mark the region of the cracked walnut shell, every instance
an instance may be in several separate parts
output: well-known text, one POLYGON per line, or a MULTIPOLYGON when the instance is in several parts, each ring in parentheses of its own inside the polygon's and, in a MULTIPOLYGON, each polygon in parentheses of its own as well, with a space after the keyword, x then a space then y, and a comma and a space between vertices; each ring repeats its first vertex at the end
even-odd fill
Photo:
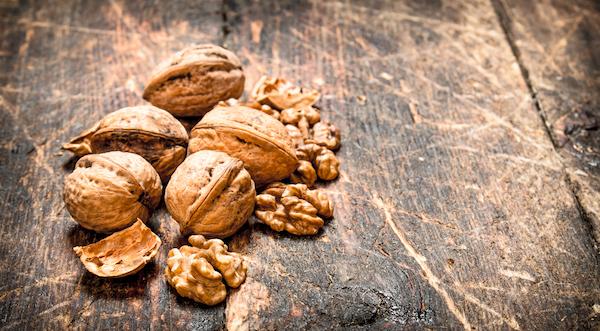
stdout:
POLYGON ((182 50, 160 64, 150 80, 144 91, 143 98, 147 100, 154 105, 170 112, 176 116, 202 116, 220 101, 239 97, 243 94, 245 80, 240 61, 235 54, 219 46, 208 44, 189 47, 182 50))
POLYGON ((329 218, 333 216, 333 208, 328 196, 317 190, 309 190, 307 186, 303 184, 294 184, 272 183, 269 187, 256 197, 256 206, 255 215, 261 222, 267 225, 272 229, 279 232, 284 231, 297 235, 315 235, 324 224, 322 217, 329 218))
POLYGON ((69 150, 79 156, 88 154, 115 151, 129 152, 139 154, 152 164, 163 180, 167 179, 186 156, 186 147, 188 143, 188 135, 183 125, 169 113, 153 106, 140 106, 123 108, 107 115, 92 127, 73 139, 68 143, 63 145, 63 149, 69 150))
POLYGON ((286 178, 296 169, 298 160, 295 154, 293 144, 283 124, 274 118, 260 111, 245 106, 224 106, 220 105, 205 115, 199 123, 192 129, 189 147, 189 153, 193 153, 199 150, 216 150, 224 152, 243 161, 246 168, 258 187, 286 178))
POLYGON ((147 220, 153 209, 158 206, 162 192, 162 186, 159 176, 152 166, 140 156, 132 153, 115 151, 99 154, 93 154, 82 157, 76 164, 74 171, 65 179, 63 195, 66 207, 71 215, 82 227, 99 232, 110 232, 122 229, 130 225, 138 219, 147 220))
POLYGON ((278 110, 282 110, 290 108, 300 108, 310 106, 316 103, 320 96, 319 92, 315 90, 298 87, 285 79, 263 76, 259 80, 255 85, 251 94, 251 97, 258 102, 262 104, 266 104, 278 110))
POLYGON ((215 151, 203 150, 189 156, 175 171, 166 188, 165 201, 168 211, 179 224, 182 233, 186 234, 190 233, 223 238, 234 234, 245 222, 252 213, 256 193, 254 184, 249 174, 243 167, 243 162, 224 153, 215 151))
POLYGON ((102 277, 124 277, 135 273, 142 269, 156 254, 161 244, 160 238, 155 234, 140 220, 139 220, 128 228, 113 234, 95 243, 81 247, 74 247, 74 250, 87 270, 96 275, 102 277))
POLYGON ((207 305, 215 305, 223 301, 226 296, 226 288, 222 281, 223 278, 229 287, 238 288, 246 279, 247 266, 239 253, 228 252, 228 247, 219 239, 206 240, 202 235, 192 235, 188 240, 192 246, 185 245, 178 249, 174 248, 169 251, 165 273, 168 283, 175 288, 180 295, 207 305))

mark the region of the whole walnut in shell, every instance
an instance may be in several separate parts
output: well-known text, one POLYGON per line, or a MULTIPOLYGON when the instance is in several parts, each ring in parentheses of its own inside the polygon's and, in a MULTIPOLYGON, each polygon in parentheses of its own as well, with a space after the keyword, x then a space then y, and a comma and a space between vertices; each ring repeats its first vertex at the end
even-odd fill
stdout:
POLYGON ((140 106, 123 108, 107 115, 92 127, 73 139, 68 143, 63 145, 63 149, 69 150, 80 156, 88 154, 115 151, 129 152, 139 154, 152 164, 163 180, 167 179, 186 156, 186 147, 188 143, 188 135, 183 125, 169 113, 153 106, 140 106))
POLYGON ((88 271, 100 277, 122 277, 136 273, 144 267, 156 254, 161 244, 160 238, 155 234, 140 220, 126 229, 117 232, 95 243, 81 247, 74 247, 74 250, 88 271))
POLYGON ((158 206, 162 192, 162 185, 158 174, 146 160, 135 154, 115 151, 99 154, 86 155, 76 163, 74 171, 65 179, 63 197, 67 209, 75 221, 85 228, 99 232, 111 232, 122 229, 130 225, 138 219, 147 220, 153 209, 158 206))
POLYGON ((182 233, 187 234, 191 233, 223 238, 232 235, 244 224, 253 211, 256 194, 254 184, 249 174, 243 167, 243 162, 224 153, 215 151, 205 150, 190 155, 175 171, 166 188, 165 200, 168 210, 172 216, 179 224, 182 233))
POLYGON ((192 129, 189 149, 190 153, 206 149, 222 151, 243 161, 245 166, 258 187, 286 178, 295 170, 298 161, 291 139, 282 123, 270 116, 260 111, 251 108, 240 106, 218 106, 211 111, 192 129))
POLYGON ((166 110, 177 116, 200 116, 208 111, 221 100, 240 97, 243 93, 245 80, 240 61, 232 52, 215 45, 206 44, 189 47, 179 52, 160 64, 150 80, 144 91, 143 98, 156 106, 166 110))

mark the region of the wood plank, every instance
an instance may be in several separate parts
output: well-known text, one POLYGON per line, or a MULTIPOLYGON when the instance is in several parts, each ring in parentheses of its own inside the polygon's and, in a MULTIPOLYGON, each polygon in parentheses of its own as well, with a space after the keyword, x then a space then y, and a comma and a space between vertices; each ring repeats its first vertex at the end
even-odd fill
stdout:
POLYGON ((149 4, 135 1, 96 2, 73 0, 47 6, 9 2, 7 11, 0 10, 0 61, 7 70, 0 74, 0 188, 0 236, 0 327, 7 329, 174 329, 271 329, 454 328, 533 329, 594 327, 592 304, 600 294, 600 266, 586 223, 582 220, 562 164, 547 135, 491 4, 485 1, 415 3, 411 1, 349 2, 225 2, 149 4), (230 241, 231 247, 246 254, 250 265, 248 281, 221 305, 209 309, 178 297, 163 279, 162 272, 168 249, 184 242, 163 206, 149 223, 165 243, 155 261, 138 274, 121 280, 101 280, 85 272, 71 250, 74 245, 88 244, 102 237, 79 229, 62 206, 62 180, 74 165, 69 155, 57 152, 60 144, 114 109, 142 102, 140 96, 147 75, 160 59, 188 44, 203 42, 225 43, 243 59, 249 84, 266 72, 317 86, 323 91, 322 114, 342 128, 342 178, 324 186, 336 203, 335 217, 318 237, 304 238, 276 234, 259 224, 250 225, 230 241))
POLYGON ((592 0, 572 1, 556 1, 548 0, 532 2, 512 0, 500 0, 497 5, 502 15, 511 40, 518 54, 539 106, 555 145, 567 166, 568 175, 586 218, 591 223, 597 244, 600 239, 600 95, 600 38, 600 9, 597 2, 592 0))
POLYGON ((484 1, 459 3, 447 1, 418 4, 411 1, 378 2, 374 9, 371 2, 316 3, 268 2, 261 5, 229 0, 227 14, 232 31, 225 43, 245 58, 251 82, 262 74, 281 75, 305 84, 323 83, 322 115, 342 127, 343 146, 339 154, 343 164, 343 177, 324 188, 335 198, 336 215, 316 241, 275 235, 258 224, 236 239, 237 247, 249 255, 252 266, 248 283, 227 300, 227 326, 246 326, 251 329, 306 328, 351 328, 420 327, 541 329, 591 326, 591 307, 600 290, 598 257, 564 175, 564 170, 548 138, 491 4, 484 1), (363 105, 358 96, 366 96, 363 105))

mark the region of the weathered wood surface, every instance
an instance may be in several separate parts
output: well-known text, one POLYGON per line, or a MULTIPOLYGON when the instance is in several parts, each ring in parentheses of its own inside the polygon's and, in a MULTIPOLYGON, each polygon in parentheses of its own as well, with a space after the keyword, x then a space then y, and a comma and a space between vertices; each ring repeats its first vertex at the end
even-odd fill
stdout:
MULTIPOLYGON (((411 1, 295 2, 205 2, 195 5, 166 3, 158 5, 129 1, 94 2, 73 0, 44 5, 11 1, 0 2, 0 90, 1 156, 0 326, 5 329, 374 329, 390 328, 565 329, 598 327, 600 263, 591 230, 580 207, 588 208, 571 185, 571 168, 589 170, 570 163, 561 146, 556 151, 535 103, 545 103, 543 94, 532 95, 522 68, 529 70, 530 85, 539 90, 546 84, 534 51, 518 60, 513 49, 520 46, 499 19, 517 7, 491 1, 440 1, 420 4, 411 1), (335 216, 320 235, 309 239, 277 234, 260 225, 250 225, 230 240, 230 246, 246 255, 250 266, 248 281, 219 306, 207 308, 176 296, 161 275, 168 249, 184 242, 163 206, 149 222, 165 243, 155 262, 136 275, 121 280, 103 280, 86 273, 71 250, 74 245, 88 244, 102 237, 78 228, 64 209, 61 196, 62 180, 74 165, 68 154, 58 153, 59 144, 113 110, 138 103, 147 74, 164 56, 188 44, 210 41, 226 45, 243 59, 249 85, 263 73, 279 75, 321 88, 323 116, 340 126, 344 135, 340 152, 343 174, 339 180, 323 186, 336 202, 335 216)), ((597 82, 580 72, 587 81, 575 90, 597 99, 597 82)), ((518 31, 538 31, 537 21, 522 19, 518 31)), ((581 6, 582 20, 597 17, 597 7, 581 6)), ((580 68, 582 58, 555 65, 580 68)), ((555 29, 550 20, 543 27, 555 29)))
POLYGON ((556 148, 564 159, 570 181, 586 218, 592 225, 596 240, 600 240, 600 34, 600 16, 599 3, 593 0, 573 1, 538 1, 498 0, 497 6, 510 40, 516 52, 523 69, 527 72, 527 80, 535 96, 539 110, 543 116, 556 148))

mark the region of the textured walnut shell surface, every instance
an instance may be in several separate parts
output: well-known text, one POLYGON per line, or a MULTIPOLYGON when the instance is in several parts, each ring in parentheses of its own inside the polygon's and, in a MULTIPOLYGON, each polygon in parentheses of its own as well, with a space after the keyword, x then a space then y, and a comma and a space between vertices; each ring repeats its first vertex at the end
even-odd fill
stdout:
POLYGON ((226 107, 218 106, 210 112, 192 129, 189 149, 190 153, 205 149, 222 151, 242 161, 258 187, 287 177, 295 170, 298 160, 295 153, 291 139, 282 123, 270 116, 257 110, 242 106, 226 107))
POLYGON ((126 229, 115 233, 95 243, 81 247, 74 247, 74 250, 88 271, 100 277, 122 277, 136 273, 144 267, 156 254, 161 244, 160 238, 149 229, 142 221, 138 221, 126 229))
POLYGON ((186 157, 186 147, 188 143, 188 135, 183 125, 169 113, 153 106, 145 105, 146 106, 127 107, 111 113, 107 115, 92 127, 73 139, 62 147, 79 155, 94 153, 99 153, 117 150, 139 154, 151 163, 164 181, 186 157))
POLYGON ((256 194, 254 184, 248 172, 244 169, 242 161, 231 157, 224 153, 207 150, 191 154, 177 169, 170 180, 165 192, 165 203, 172 217, 179 223, 182 233, 187 234, 191 233, 204 235, 210 237, 225 238, 235 233, 246 221, 253 211, 256 194))
POLYGON ((130 225, 138 219, 147 220, 152 210, 158 206, 162 192, 162 184, 157 173, 149 163, 140 156, 135 154, 116 151, 100 154, 93 154, 85 156, 78 161, 73 172, 65 178, 63 196, 67 209, 71 215, 82 227, 99 232, 110 232, 122 229, 130 225))
POLYGON ((150 80, 144 91, 143 97, 154 105, 168 111, 177 116, 200 116, 208 111, 221 100, 240 97, 243 93, 245 80, 240 61, 235 54, 221 47, 214 45, 207 44, 189 47, 175 54, 170 58, 160 64, 150 80))

